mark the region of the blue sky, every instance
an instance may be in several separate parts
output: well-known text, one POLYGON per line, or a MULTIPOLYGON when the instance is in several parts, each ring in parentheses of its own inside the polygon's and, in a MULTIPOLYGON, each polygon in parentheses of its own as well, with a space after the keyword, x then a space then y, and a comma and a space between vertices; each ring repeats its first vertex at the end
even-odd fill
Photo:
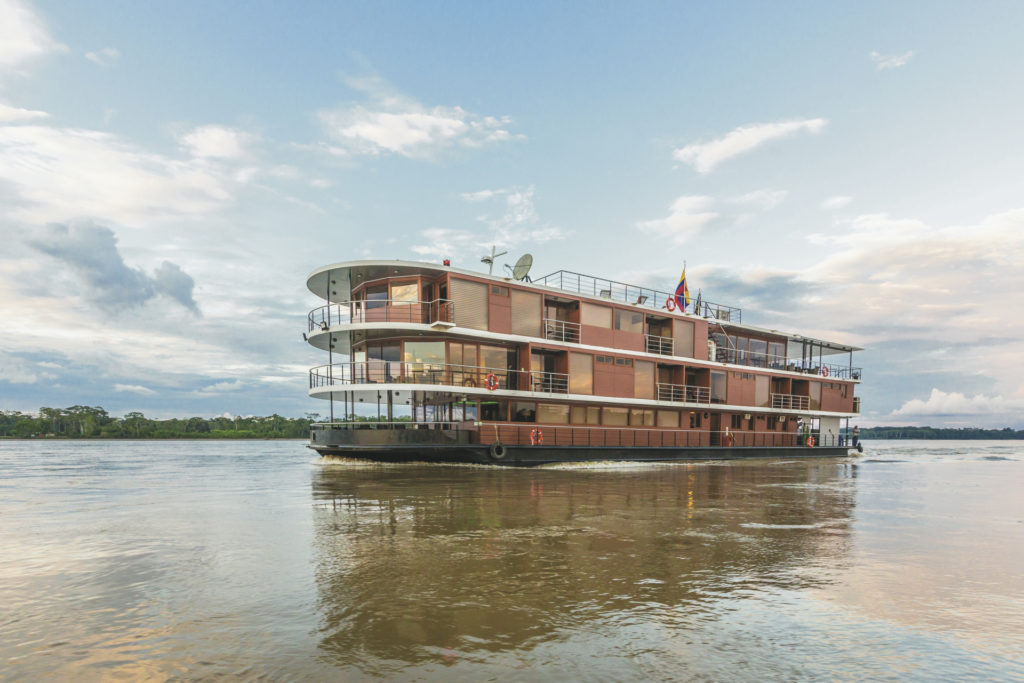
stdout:
POLYGON ((300 341, 306 311, 317 303, 304 289, 305 274, 324 263, 357 258, 453 259, 456 266, 476 268, 485 243, 534 254, 536 275, 563 268, 671 289, 685 259, 692 289, 744 309, 744 320, 862 346, 864 423, 1024 426, 1024 324, 1019 319, 1024 288, 1024 126, 1024 57, 1017 30, 1024 16, 1021 3, 704 4, 578 4, 499 6, 482 3, 59 3, 0 0, 0 307, 0 408, 28 410, 81 403, 160 416, 322 411, 323 403, 306 397, 304 370, 323 360, 300 341))

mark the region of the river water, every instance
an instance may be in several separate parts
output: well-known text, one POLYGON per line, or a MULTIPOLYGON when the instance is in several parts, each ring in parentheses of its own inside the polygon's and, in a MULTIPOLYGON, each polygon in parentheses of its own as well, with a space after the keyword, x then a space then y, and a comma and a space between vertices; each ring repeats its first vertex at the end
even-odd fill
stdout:
POLYGON ((299 442, 30 442, 0 441, 0 676, 8 679, 335 678, 585 680, 1024 679, 1024 442, 875 442, 858 458, 658 465, 561 466, 530 470, 451 466, 386 466, 320 461, 299 442))

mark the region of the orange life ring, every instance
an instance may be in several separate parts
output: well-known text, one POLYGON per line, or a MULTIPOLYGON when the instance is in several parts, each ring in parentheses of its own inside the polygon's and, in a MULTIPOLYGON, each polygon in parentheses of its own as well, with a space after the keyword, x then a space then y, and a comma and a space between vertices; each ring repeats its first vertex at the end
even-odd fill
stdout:
POLYGON ((812 435, 807 438, 806 446, 810 448, 814 447, 816 444, 815 439, 812 435))
POLYGON ((677 309, 677 305, 674 298, 670 297, 666 300, 666 309, 673 313, 677 309))
POLYGON ((543 434, 542 430, 538 428, 534 428, 530 434, 530 442, 531 446, 543 445, 543 434))
POLYGON ((826 366, 822 366, 821 370, 821 374, 824 378, 829 376, 829 368, 826 366))
POLYGON ((499 386, 499 381, 497 377, 494 373, 488 373, 485 379, 485 385, 488 390, 492 391, 496 390, 499 386))

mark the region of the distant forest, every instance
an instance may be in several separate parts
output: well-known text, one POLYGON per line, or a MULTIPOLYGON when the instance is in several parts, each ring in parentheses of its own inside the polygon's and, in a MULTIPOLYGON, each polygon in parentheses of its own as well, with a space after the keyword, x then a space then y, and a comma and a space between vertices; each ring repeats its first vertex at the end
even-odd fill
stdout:
POLYGON ((276 414, 264 417, 218 417, 210 418, 196 417, 163 420, 148 418, 141 412, 130 412, 122 417, 114 417, 101 407, 73 406, 64 409, 44 407, 40 409, 38 416, 12 411, 0 411, 0 437, 26 438, 37 437, 66 438, 129 438, 133 439, 194 438, 308 438, 311 423, 320 419, 317 413, 309 413, 303 418, 287 418, 276 414))
POLYGON ((942 440, 1024 440, 1024 430, 1015 430, 1008 427, 1001 429, 961 428, 945 428, 902 426, 880 426, 882 427, 864 428, 860 429, 860 439, 919 439, 942 440))

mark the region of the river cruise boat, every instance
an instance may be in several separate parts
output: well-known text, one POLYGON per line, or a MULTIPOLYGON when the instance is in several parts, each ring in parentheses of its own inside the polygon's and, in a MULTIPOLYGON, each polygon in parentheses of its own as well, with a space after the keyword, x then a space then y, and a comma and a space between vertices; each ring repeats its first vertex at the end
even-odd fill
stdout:
POLYGON ((312 426, 310 447, 321 454, 393 462, 423 461, 527 466, 572 461, 668 461, 754 457, 838 456, 850 453, 842 433, 861 408, 855 393, 862 371, 852 363, 856 347, 742 323, 742 310, 701 300, 684 311, 675 305, 676 294, 562 270, 533 280, 485 274, 438 264, 406 261, 364 260, 327 265, 308 275, 307 288, 325 303, 308 314, 307 342, 326 353, 328 363, 309 370, 309 395, 329 401, 329 420, 312 426))

